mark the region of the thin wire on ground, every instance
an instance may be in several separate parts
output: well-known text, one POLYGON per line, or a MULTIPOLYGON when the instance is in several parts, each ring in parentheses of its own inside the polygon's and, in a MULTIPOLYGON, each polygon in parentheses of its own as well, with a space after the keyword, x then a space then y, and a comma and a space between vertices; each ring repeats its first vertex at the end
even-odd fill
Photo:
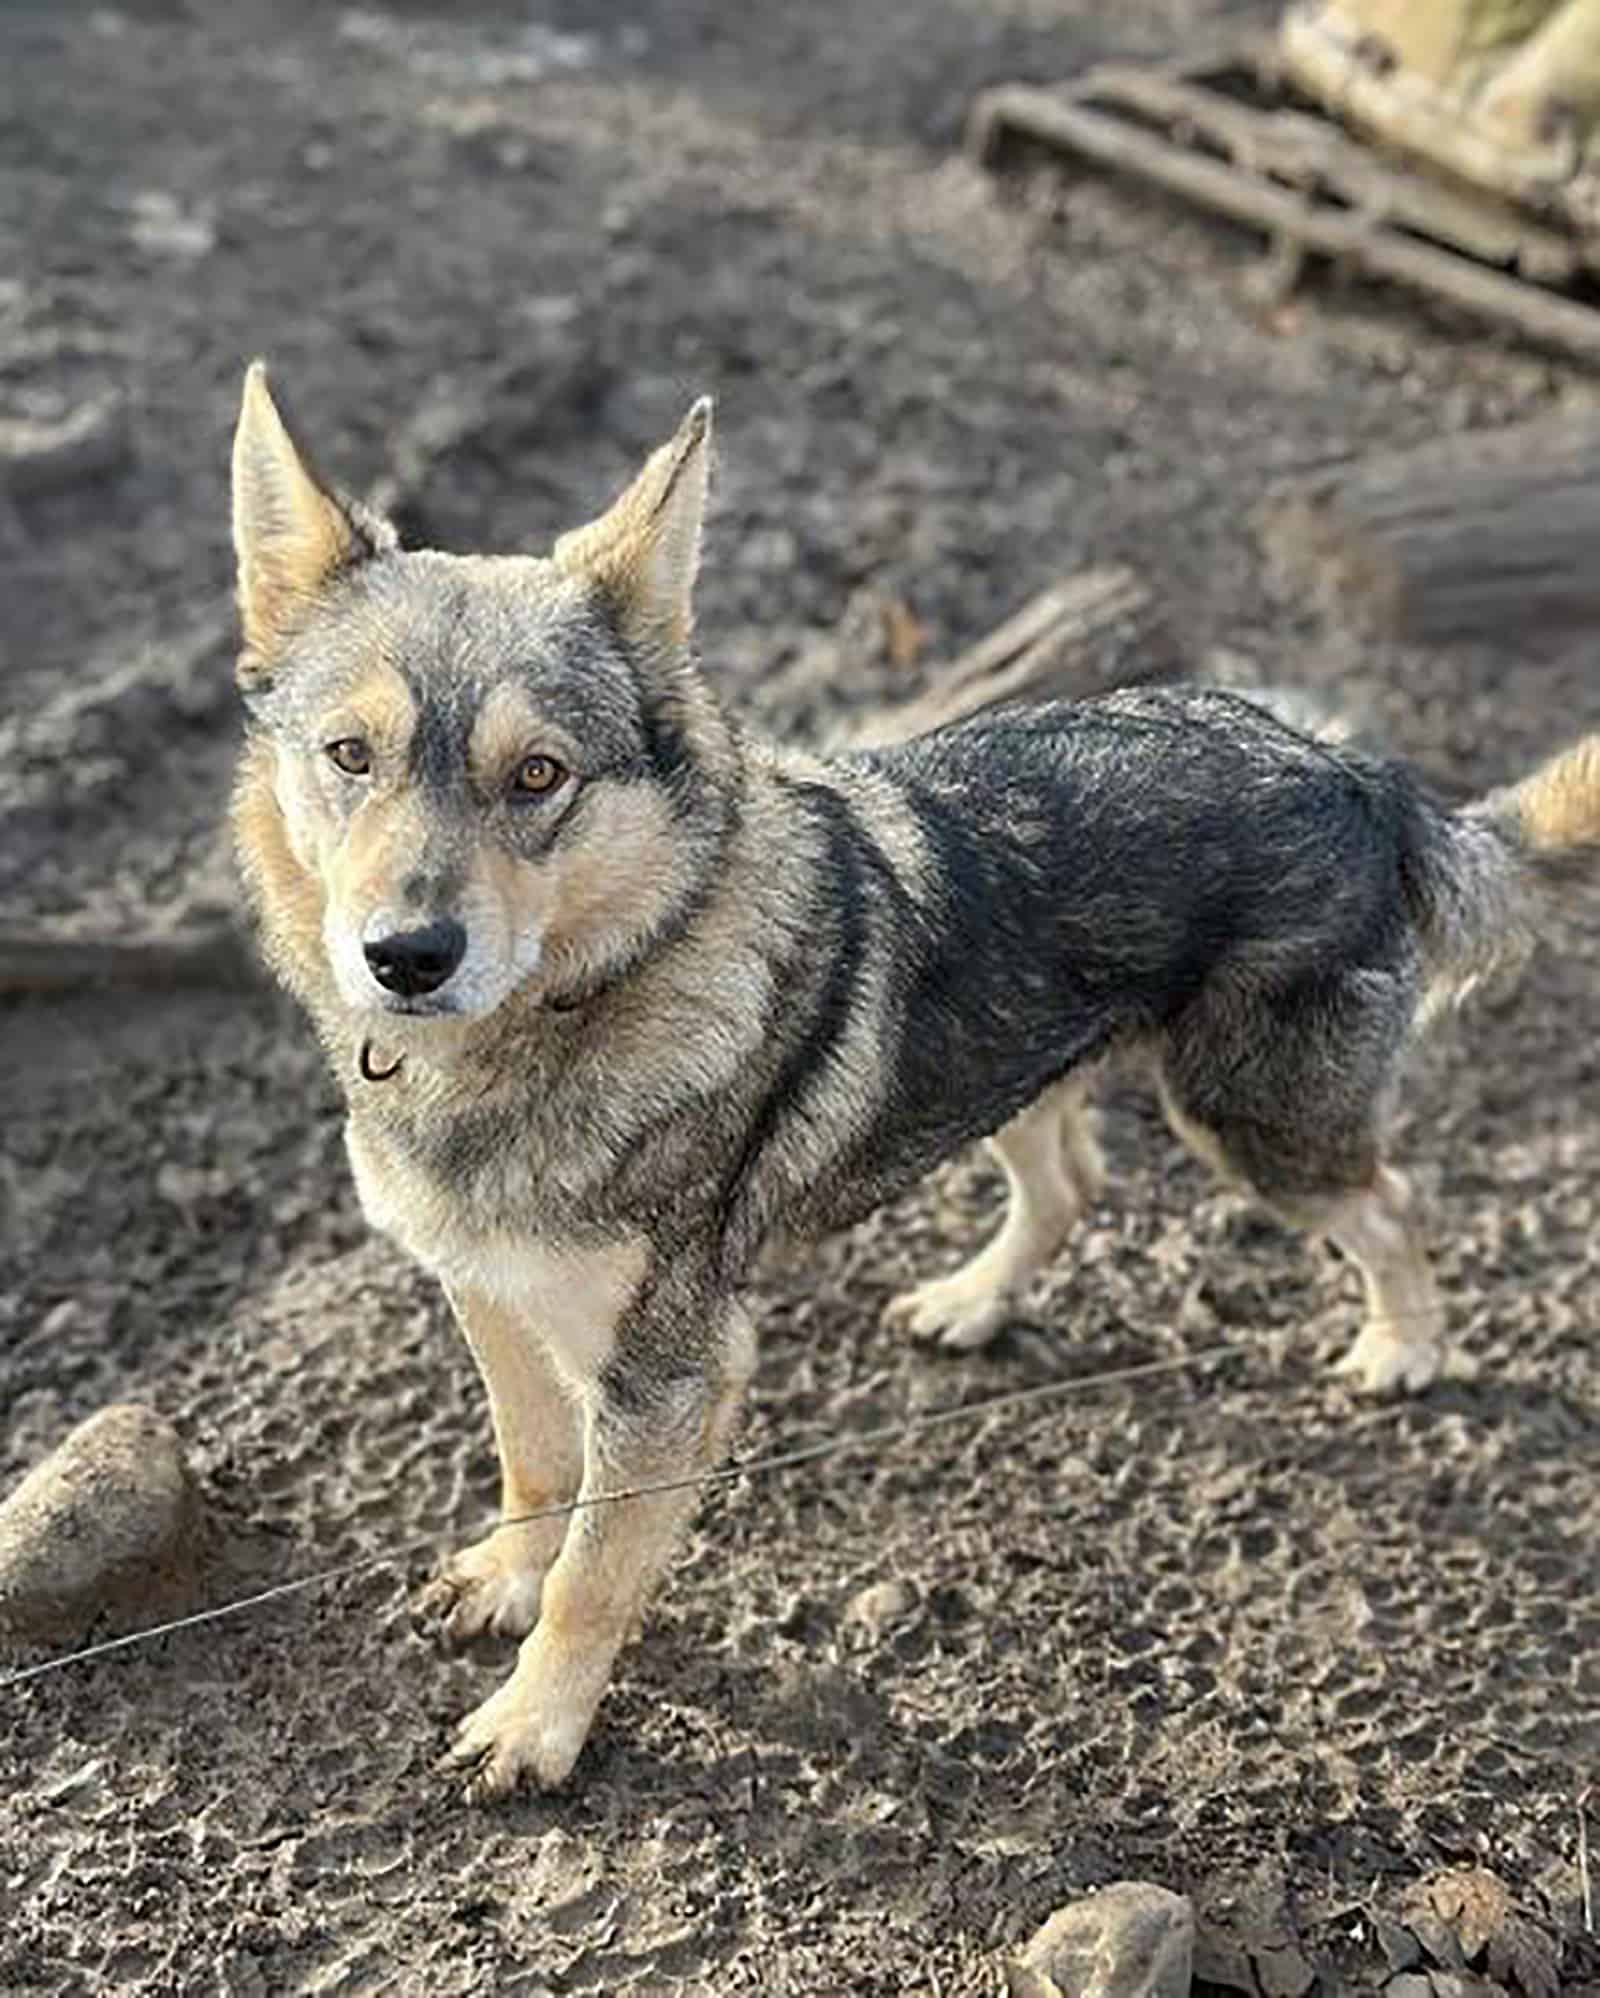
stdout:
MULTIPOLYGON (((498 1521, 495 1531, 596 1507, 750 1477, 766 1477, 848 1453, 893 1443, 931 1428, 969 1421, 1067 1394, 1109 1388, 1196 1369, 1243 1356, 1249 1349, 1232 1342, 1161 1359, 1038 1383, 947 1408, 917 1413, 892 1422, 765 1457, 735 1461, 682 1477, 586 1495, 498 1521)), ((431 1550, 436 1535, 370 1553, 215 1606, 53 1656, 0 1677, 0 1693, 65 1669, 251 1610, 431 1550)))

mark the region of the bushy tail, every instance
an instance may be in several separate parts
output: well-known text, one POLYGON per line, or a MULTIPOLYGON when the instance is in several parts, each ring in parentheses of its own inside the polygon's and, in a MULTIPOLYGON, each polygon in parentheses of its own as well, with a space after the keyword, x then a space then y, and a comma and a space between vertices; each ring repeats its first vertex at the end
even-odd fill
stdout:
POLYGON ((1592 869, 1600 874, 1600 735, 1593 735, 1549 760, 1529 777, 1494 792, 1458 813, 1427 812, 1408 862, 1407 886, 1430 967, 1429 1011, 1461 999, 1485 979, 1520 964, 1542 928, 1543 890, 1592 869))
POLYGON ((1491 794, 1474 810, 1500 827, 1523 857, 1537 865, 1553 861, 1563 868, 1573 860, 1583 861, 1600 855, 1600 737, 1597 733, 1557 755, 1521 782, 1491 794))

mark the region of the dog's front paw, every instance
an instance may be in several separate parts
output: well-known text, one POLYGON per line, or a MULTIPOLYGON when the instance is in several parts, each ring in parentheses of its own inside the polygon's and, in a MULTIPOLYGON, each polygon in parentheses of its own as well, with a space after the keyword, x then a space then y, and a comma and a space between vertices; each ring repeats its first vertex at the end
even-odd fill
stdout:
POLYGON ((1011 1297, 985 1284, 975 1284, 962 1269, 947 1277, 933 1280, 891 1299, 882 1314, 886 1326, 950 1350, 974 1351, 989 1343, 1014 1314, 1011 1297))
POLYGON ((1348 1351, 1335 1363, 1335 1374, 1350 1381, 1359 1392, 1375 1395, 1420 1393, 1441 1378, 1470 1379, 1477 1370, 1468 1358, 1432 1341, 1408 1341, 1389 1325, 1376 1321, 1366 1326, 1348 1351))
POLYGON ((510 1794, 529 1777, 541 1788, 555 1788, 569 1776, 583 1745, 588 1726, 553 1725, 527 1705, 514 1677, 464 1719, 442 1765, 447 1773, 465 1775, 462 1796, 470 1804, 485 1803, 510 1794))
POLYGON ((528 1778, 545 1790, 565 1782, 582 1750, 609 1673, 609 1654, 581 1660, 561 1656, 561 1647, 538 1632, 525 1646, 514 1675, 462 1722, 441 1766, 448 1773, 465 1775, 463 1798, 474 1805, 507 1796, 528 1778))
POLYGON ((539 1529, 553 1523, 539 1522, 532 1525, 502 1528, 455 1555, 438 1576, 422 1588, 411 1609, 415 1625, 449 1648, 463 1646, 484 1635, 524 1638, 537 1622, 544 1576, 560 1548, 560 1537, 539 1529))

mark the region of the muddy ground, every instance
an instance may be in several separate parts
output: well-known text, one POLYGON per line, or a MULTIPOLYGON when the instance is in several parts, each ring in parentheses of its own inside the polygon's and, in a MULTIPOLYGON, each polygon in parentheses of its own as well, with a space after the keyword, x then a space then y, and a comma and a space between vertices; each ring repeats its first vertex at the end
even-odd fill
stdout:
MULTIPOLYGON (((364 1231, 341 1162, 338 1098, 297 1018, 265 991, 59 999, 0 1012, 0 1486, 103 1403, 137 1396, 174 1419, 226 1533, 206 1599, 396 1548, 362 1576, 0 1694, 0 1990, 91 1993, 988 1992, 1006 1951, 1064 1899, 1129 1873, 1192 1892, 1207 1920, 1205 1974, 1273 1992, 1373 1987, 1388 1973, 1377 1921, 1442 1866, 1489 1868, 1522 1924, 1493 1962, 1507 1988, 1600 1988, 1600 1954, 1583 1932, 1576 1795, 1600 1774, 1600 926, 1591 907, 1520 987, 1435 1041, 1406 1097, 1397 1147, 1426 1187, 1453 1325, 1482 1375, 1397 1408, 1360 1405, 1328 1373, 1356 1318, 1351 1274, 1216 1190, 1131 1090, 1110 1097, 1111 1192, 1010 1334, 982 1358, 934 1361, 878 1328, 891 1288, 968 1250, 995 1215, 995 1181, 967 1159, 864 1229, 778 1271, 755 1300, 764 1353, 740 1450, 752 1455, 996 1390, 1230 1342, 1236 1358, 711 1494, 566 1794, 470 1812, 430 1772, 449 1727, 505 1662, 438 1659, 408 1629, 406 1595, 493 1504, 493 1457, 476 1377, 432 1287, 364 1231), (851 1607, 882 1581, 907 1585, 887 1623, 851 1607)), ((1356 643, 1268 584, 1250 515, 1272 483, 1347 452, 1596 401, 1592 380, 1393 296, 1329 286, 1265 316, 1248 302, 1249 245, 1193 214, 1094 178, 999 188, 959 157, 961 111, 984 81, 1058 75, 1102 51, 1162 51, 1262 10, 1061 0, 752 0, 392 10, 151 0, 114 9, 12 4, 0 19, 0 414, 44 419, 120 396, 127 443, 96 476, 0 509, 0 919, 120 933, 175 924, 233 899, 218 825, 233 748, 224 462, 242 363, 265 351, 324 460, 356 485, 391 477, 409 530, 447 546, 536 547, 596 506, 700 389, 718 395, 722 462, 701 612, 707 661, 727 693, 775 725, 810 732, 901 686, 1062 571, 1125 557, 1158 589, 1190 659, 1225 641, 1273 673, 1354 701, 1451 793, 1492 784, 1600 715, 1592 645, 1421 653, 1356 643), (908 604, 929 635, 920 666, 885 641, 884 601, 908 604)))

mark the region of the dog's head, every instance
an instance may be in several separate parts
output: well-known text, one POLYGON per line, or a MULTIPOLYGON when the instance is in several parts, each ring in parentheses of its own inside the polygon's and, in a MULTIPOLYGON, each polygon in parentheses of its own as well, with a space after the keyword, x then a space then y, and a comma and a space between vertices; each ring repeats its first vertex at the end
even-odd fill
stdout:
POLYGON ((704 399, 602 518, 560 539, 548 559, 401 552, 389 527, 322 484, 285 426, 259 363, 248 372, 233 453, 233 522, 244 645, 238 673, 287 851, 319 894, 320 942, 341 1001, 396 1032, 400 1021, 481 1018, 530 981, 552 998, 580 993, 638 960, 691 896, 724 819, 736 758, 732 735, 690 660, 691 605, 707 486, 711 409, 704 399))

